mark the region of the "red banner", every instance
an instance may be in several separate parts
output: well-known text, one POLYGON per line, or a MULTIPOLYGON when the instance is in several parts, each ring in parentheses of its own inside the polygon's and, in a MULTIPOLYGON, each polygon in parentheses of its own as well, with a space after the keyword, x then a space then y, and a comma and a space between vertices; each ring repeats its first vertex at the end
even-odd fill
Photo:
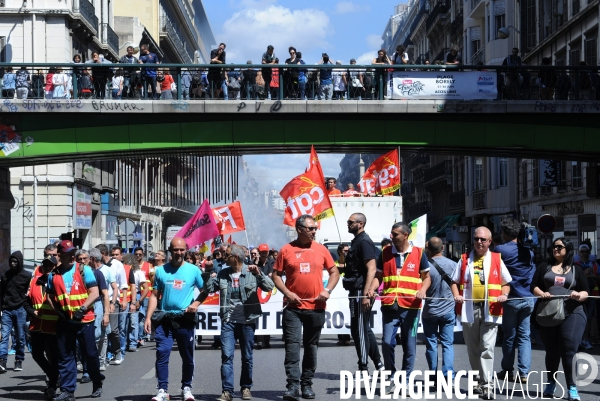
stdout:
POLYGON ((374 195, 391 195, 400 188, 400 178, 399 155, 398 148, 387 153, 375 160, 365 173, 358 185, 361 192, 365 194, 374 195))
POLYGON ((208 200, 205 199, 203 203, 195 214, 180 230, 175 236, 176 237, 183 238, 186 242, 189 249, 197 245, 199 245, 210 239, 215 238, 219 233, 212 214, 208 200))
POLYGON ((213 208, 212 210, 216 220, 220 235, 223 235, 245 230, 245 223, 240 202, 236 200, 236 202, 223 206, 213 208))
POLYGON ((320 173, 320 165, 317 158, 317 163, 313 164, 311 159, 311 167, 307 172, 292 179, 280 192, 280 196, 285 200, 287 205, 284 216, 284 224, 294 227, 296 218, 307 213, 312 216, 318 221, 333 216, 333 209, 325 188, 324 179, 322 173, 320 173), (319 166, 314 169, 313 166, 319 166))
POLYGON ((313 144, 311 147, 310 161, 310 165, 309 169, 311 169, 314 167, 318 168, 319 173, 323 180, 324 182, 324 174, 317 154, 313 144))

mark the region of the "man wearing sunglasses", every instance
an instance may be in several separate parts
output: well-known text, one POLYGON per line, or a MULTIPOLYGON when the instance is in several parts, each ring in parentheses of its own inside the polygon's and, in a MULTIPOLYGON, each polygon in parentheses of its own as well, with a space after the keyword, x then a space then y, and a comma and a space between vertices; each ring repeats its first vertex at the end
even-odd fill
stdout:
POLYGON ((325 306, 339 279, 339 273, 331 255, 326 247, 314 241, 318 224, 311 215, 301 215, 296 221, 295 226, 298 236, 296 240, 284 246, 279 253, 274 266, 273 283, 284 296, 284 307, 282 319, 283 333, 285 345, 285 358, 284 362, 287 379, 287 390, 283 396, 283 400, 298 401, 300 397, 307 399, 314 399, 316 395, 312 389, 312 382, 317 366, 317 350, 322 327, 325 321, 325 306), (323 289, 323 269, 327 269, 330 275, 327 286, 323 289), (304 351, 301 374, 300 367, 300 346, 302 340, 304 351), (281 278, 285 272, 286 282, 281 278))
POLYGON ((343 283, 344 288, 349 291, 349 307, 351 316, 350 327, 358 357, 358 369, 362 371, 368 371, 368 358, 371 357, 376 369, 383 369, 383 365, 375 336, 370 326, 371 311, 375 297, 375 292, 373 288, 373 283, 376 272, 376 249, 374 243, 365 231, 366 217, 363 213, 356 213, 351 215, 347 222, 348 232, 354 235, 345 260, 343 283))
MULTIPOLYGON (((412 245, 408 238, 412 231, 409 225, 399 221, 392 226, 391 233, 392 246, 385 247, 378 259, 376 278, 369 289, 374 292, 378 287, 380 282, 383 282, 383 294, 381 298, 383 330, 382 341, 382 348, 385 370, 392 372, 392 382, 396 372, 395 359, 396 333, 400 330, 403 353, 402 370, 406 372, 406 383, 414 367, 416 352, 416 337, 419 313, 431 281, 429 274, 429 264, 423 249, 412 245)), ((388 393, 396 392, 393 384, 389 389, 388 393)))
POLYGON ((502 324, 503 303, 507 300, 511 287, 509 283, 513 280, 499 253, 489 251, 492 236, 490 230, 485 227, 478 227, 474 233, 474 250, 469 254, 463 254, 452 277, 453 282, 452 291, 456 302, 463 305, 459 308, 463 330, 463 334, 472 370, 479 370, 479 384, 472 390, 476 394, 480 394, 483 399, 489 400, 495 398, 493 382, 494 370, 493 371, 494 353, 498 325, 502 324))

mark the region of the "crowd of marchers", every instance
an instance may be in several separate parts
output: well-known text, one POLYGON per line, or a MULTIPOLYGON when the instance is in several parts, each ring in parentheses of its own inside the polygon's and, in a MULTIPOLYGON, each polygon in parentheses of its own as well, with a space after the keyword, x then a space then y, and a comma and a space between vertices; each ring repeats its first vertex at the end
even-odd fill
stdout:
MULTIPOLYGON (((361 213, 353 213, 347 221, 348 232, 354 237, 350 244, 340 244, 336 262, 326 247, 314 241, 318 225, 312 216, 304 215, 295 220, 296 239, 275 252, 266 243, 251 249, 235 244, 223 244, 209 256, 189 250, 184 239, 176 237, 170 242, 168 262, 164 251, 158 251, 146 262, 142 248, 136 248, 132 254, 124 254, 121 248, 103 245, 87 250, 77 250, 69 239, 46 246, 42 263, 35 267, 33 275, 24 269, 22 252, 14 252, 9 259, 9 269, 0 278, 0 298, 2 302, 2 338, 0 342, 0 373, 8 372, 9 338, 15 343, 14 371, 22 371, 27 343, 32 357, 47 376, 46 398, 58 401, 74 401, 77 382, 93 382, 91 397, 102 397, 105 370, 111 365, 119 365, 149 341, 155 341, 157 392, 152 401, 169 401, 169 358, 176 341, 182 362, 182 400, 195 400, 192 389, 197 308, 212 294, 219 291, 221 330, 212 347, 221 349, 222 394, 217 401, 231 401, 235 395, 234 370, 234 349, 239 341, 242 362, 239 389, 243 400, 252 399, 254 349, 271 344, 268 336, 255 337, 256 321, 262 314, 257 289, 268 292, 276 288, 284 297, 282 320, 286 382, 283 400, 316 399, 312 386, 318 362, 318 347, 328 299, 339 281, 348 292, 351 334, 356 350, 358 371, 369 371, 370 359, 375 369, 410 376, 416 360, 416 328, 420 317, 426 340, 426 359, 430 370, 451 378, 454 374, 453 332, 457 319, 461 322, 471 368, 479 373, 474 392, 484 399, 495 399, 494 377, 527 384, 531 366, 532 325, 547 350, 545 361, 547 376, 543 396, 552 397, 562 385, 556 375, 561 363, 569 401, 579 400, 572 360, 579 347, 591 347, 588 341, 596 300, 600 276, 588 242, 576 248, 564 236, 553 241, 546 260, 534 260, 534 254, 520 238, 521 226, 514 218, 502 221, 497 239, 486 226, 474 230, 472 250, 456 262, 444 257, 443 240, 433 236, 422 249, 409 241, 411 226, 401 222, 391 225, 390 238, 379 251, 365 231, 368 219, 361 213), (369 324, 375 298, 380 297, 383 333, 380 346, 369 324), (494 372, 494 351, 499 327, 503 331, 501 372, 494 372), (402 369, 395 367, 396 344, 402 346, 402 369), (441 369, 438 369, 438 341, 441 345, 441 369), (330 274, 325 286, 322 278, 324 269, 330 274)), ((348 345, 351 339, 341 336, 339 344, 348 345)))

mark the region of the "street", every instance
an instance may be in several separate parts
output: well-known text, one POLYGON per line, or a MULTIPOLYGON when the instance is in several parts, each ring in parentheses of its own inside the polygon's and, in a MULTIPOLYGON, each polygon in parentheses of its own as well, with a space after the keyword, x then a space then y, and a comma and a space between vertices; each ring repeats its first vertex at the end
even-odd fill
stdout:
MULTIPOLYGON (((127 354, 122 366, 109 366, 105 372, 104 393, 100 400, 135 401, 150 401, 155 394, 156 381, 154 371, 154 343, 150 342, 134 354, 127 354)), ((318 367, 313 386, 317 400, 340 400, 340 370, 354 370, 356 366, 356 354, 353 346, 341 347, 336 345, 337 338, 333 336, 323 336, 320 345, 318 367)), ((280 400, 285 387, 284 354, 283 344, 278 336, 272 336, 272 349, 254 350, 254 385, 252 389, 253 400, 280 400)), ((10 371, 1 377, 0 399, 19 400, 43 400, 44 376, 38 366, 32 360, 28 353, 21 372, 10 371)), ((196 352, 196 371, 193 392, 197 400, 214 400, 221 395, 220 365, 220 350, 210 350, 212 339, 206 337, 196 352)), ((171 400, 181 400, 180 389, 180 359, 175 346, 171 360, 170 387, 171 400)), ((465 344, 455 344, 455 370, 469 370, 465 344)), ((600 380, 596 380, 592 385, 578 388, 583 401, 598 400, 600 393, 600 380)), ((532 356, 532 371, 540 371, 544 369, 544 350, 539 346, 534 346, 532 356)), ((425 356, 425 346, 419 340, 415 370, 425 371, 427 367, 425 356)), ((529 390, 531 398, 542 397, 535 392, 540 386, 540 373, 532 373, 530 377, 529 390)), ((77 386, 76 397, 81 400, 91 399, 92 383, 77 386)), ((238 386, 241 360, 238 348, 235 355, 236 398, 240 399, 238 386)), ((523 395, 510 387, 508 393, 498 394, 496 399, 524 399, 523 395)), ((497 346, 495 353, 495 372, 500 371, 501 347, 497 346)), ((397 366, 401 361, 401 348, 397 347, 397 366)), ((600 348, 596 348, 593 354, 599 360, 600 348)), ((8 363, 9 368, 13 366, 14 357, 10 356, 8 363)), ((466 380, 463 379, 461 388, 466 391, 466 380)), ((561 382, 564 387, 564 375, 559 375, 561 382)), ((367 399, 363 388, 361 399, 367 399)), ((561 396, 561 390, 559 386, 556 395, 561 396)), ((350 399, 356 399, 354 394, 350 399)), ((525 400, 529 398, 525 393, 525 400)))

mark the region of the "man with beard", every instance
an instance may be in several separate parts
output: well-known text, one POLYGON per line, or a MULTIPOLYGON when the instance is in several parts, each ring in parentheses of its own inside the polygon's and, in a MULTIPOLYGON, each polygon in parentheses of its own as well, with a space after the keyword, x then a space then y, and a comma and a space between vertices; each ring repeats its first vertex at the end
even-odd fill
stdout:
POLYGON ((0 345, 0 373, 6 373, 7 369, 8 342, 10 337, 11 330, 14 329, 16 340, 16 351, 14 369, 16 371, 22 371, 22 363, 25 358, 25 336, 26 312, 24 305, 26 301, 29 284, 32 276, 28 271, 24 270, 23 259, 23 255, 20 251, 16 251, 9 257, 9 270, 4 273, 0 278, 0 288, 2 315, 1 319, 2 327, 0 345))
POLYGON ((366 216, 361 213, 353 213, 347 221, 348 231, 354 235, 352 242, 345 260, 345 267, 343 281, 344 288, 349 291, 349 306, 351 317, 350 327, 358 357, 358 369, 362 371, 368 371, 368 356, 372 359, 376 369, 384 369, 375 336, 370 326, 371 311, 375 297, 375 293, 377 281, 374 280, 376 272, 376 247, 364 229, 366 222, 366 216))

